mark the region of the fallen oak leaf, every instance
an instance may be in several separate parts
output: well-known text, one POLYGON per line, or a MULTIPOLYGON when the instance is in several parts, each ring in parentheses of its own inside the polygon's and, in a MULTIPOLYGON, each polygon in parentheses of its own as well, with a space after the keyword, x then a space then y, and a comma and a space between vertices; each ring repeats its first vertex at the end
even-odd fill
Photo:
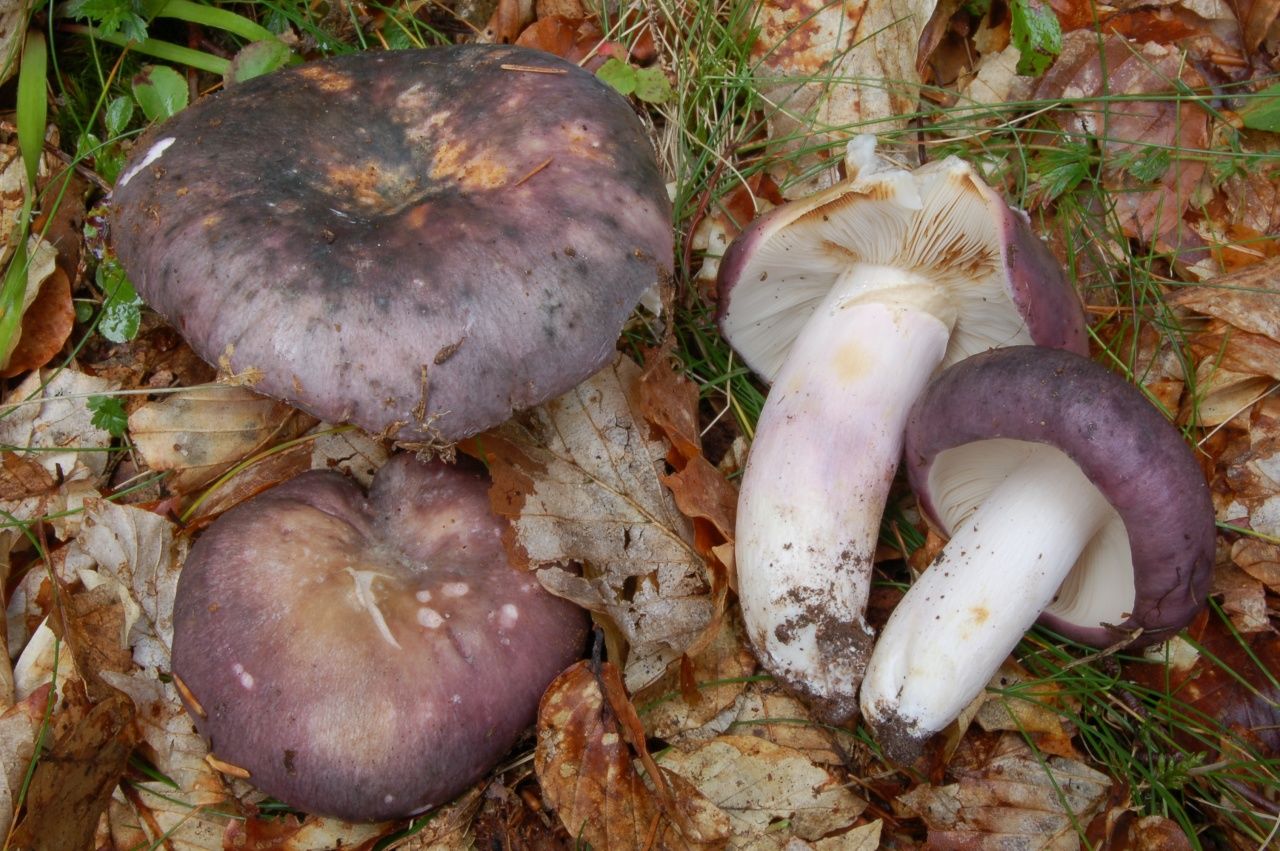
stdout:
POLYGON ((939 849, 991 849, 1016 848, 1034 851, 1045 849, 1074 851, 1080 847, 1080 835, 1106 799, 1112 781, 1107 776, 1078 761, 1052 756, 1037 756, 1017 733, 1004 733, 993 754, 974 765, 959 769, 953 764, 951 770, 958 782, 942 787, 924 783, 896 798, 896 805, 907 813, 919 816, 927 825, 929 847, 939 849))
POLYGON ((512 523, 503 539, 514 564, 538 569, 538 579, 551 592, 608 617, 629 646, 623 675, 632 692, 653 681, 705 633, 713 621, 714 607, 706 565, 695 545, 692 526, 662 482, 669 445, 648 433, 638 399, 641 369, 621 355, 614 362, 566 394, 464 444, 463 448, 485 461, 493 482, 490 493, 492 509, 512 523), (561 566, 581 563, 582 576, 561 566))
POLYGON ((664 752, 660 765, 682 777, 727 814, 733 832, 729 848, 783 848, 792 836, 812 841, 852 826, 868 804, 849 790, 847 782, 829 769, 814 764, 802 753, 753 736, 721 736, 686 749, 674 748, 664 752))
POLYGON ((1197 285, 1180 288, 1171 293, 1166 302, 1172 307, 1182 307, 1223 321, 1241 330, 1265 336, 1280 344, 1280 290, 1275 283, 1280 277, 1280 255, 1197 285))
MULTIPOLYGON (((601 851, 626 851, 644 849, 685 849, 721 844, 728 828, 728 820, 688 787, 658 792, 650 788, 635 767, 635 754, 627 744, 623 727, 600 681, 612 678, 618 691, 622 687, 615 667, 602 662, 599 677, 586 660, 566 670, 549 686, 540 703, 537 723, 538 741, 535 753, 535 768, 544 797, 557 814, 571 837, 601 851), (680 807, 679 814, 670 811, 672 804, 680 807)), ((661 788, 672 781, 659 770, 651 769, 651 780, 661 788)))

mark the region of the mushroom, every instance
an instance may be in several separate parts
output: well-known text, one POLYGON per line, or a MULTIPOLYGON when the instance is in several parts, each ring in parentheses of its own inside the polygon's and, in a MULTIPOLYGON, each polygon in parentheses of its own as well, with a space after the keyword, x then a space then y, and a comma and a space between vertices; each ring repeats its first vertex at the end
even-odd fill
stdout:
POLYGON ((194 722, 220 760, 244 769, 255 786, 299 809, 354 820, 378 820, 409 815, 449 800, 487 773, 531 724, 544 687, 583 652, 587 623, 583 610, 542 590, 535 577, 509 566, 500 538, 505 525, 489 508, 486 476, 454 465, 421 462, 401 453, 378 471, 367 498, 354 482, 328 470, 305 473, 239 505, 216 520, 194 544, 180 578, 174 612, 173 671, 194 722))
POLYGON ((345 56, 282 70, 203 99, 140 139, 113 192, 113 243, 140 296, 175 325, 202 358, 255 380, 255 388, 331 422, 350 422, 408 443, 452 442, 507 420, 511 413, 562 394, 607 363, 626 317, 646 290, 670 274, 673 260, 670 204, 643 127, 626 100, 585 71, 544 52, 510 46, 471 45, 345 56))
POLYGON ((848 144, 845 181, 811 197, 778 208, 754 221, 727 250, 719 275, 721 331, 748 365, 773 385, 759 419, 739 495, 736 554, 738 590, 749 635, 765 667, 804 697, 824 720, 840 723, 857 713, 857 689, 874 637, 864 618, 879 524, 899 459, 908 408, 938 367, 991 347, 1030 343, 1086 351, 1083 312, 1077 297, 1047 249, 1032 233, 1025 215, 1011 209, 967 164, 952 157, 909 172, 876 158, 873 137, 862 136, 848 144))
POLYGON ((1072 353, 1032 347, 1015 347, 977 355, 945 371, 927 389, 911 413, 906 435, 906 465, 924 514, 951 539, 898 604, 877 642, 862 686, 861 709, 888 756, 903 763, 915 758, 926 739, 949 724, 978 694, 1035 620, 1074 640, 1102 648, 1124 641, 1135 648, 1166 640, 1189 623, 1207 599, 1214 556, 1215 524, 1208 486, 1196 460, 1178 430, 1130 384, 1101 365, 1072 353))

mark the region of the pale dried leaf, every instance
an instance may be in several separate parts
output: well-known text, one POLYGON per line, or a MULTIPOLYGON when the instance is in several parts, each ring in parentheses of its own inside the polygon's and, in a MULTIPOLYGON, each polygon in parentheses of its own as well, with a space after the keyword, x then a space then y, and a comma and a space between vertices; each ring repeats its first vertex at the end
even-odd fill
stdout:
POLYGON ((566 394, 479 438, 493 481, 491 501, 495 511, 512 519, 507 543, 518 563, 532 566, 582 564, 582 575, 559 566, 540 569, 538 578, 549 591, 609 617, 631 647, 624 672, 628 688, 634 691, 655 680, 709 625, 713 606, 704 561, 694 548, 691 523, 682 516, 659 478, 665 473, 666 442, 650 437, 638 409, 639 366, 622 357, 566 394))
POLYGON ((661 765, 684 778, 729 815, 733 833, 730 848, 782 848, 790 835, 812 840, 851 826, 867 805, 850 791, 846 782, 827 769, 812 763, 804 754, 752 736, 723 736, 685 750, 671 748, 661 756, 661 765), (785 821, 790 823, 785 833, 774 828, 770 836, 770 826, 785 821))
POLYGON ((1280 289, 1276 283, 1280 276, 1280 255, 1228 275, 1222 276, 1196 286, 1189 286, 1175 291, 1169 299, 1170 304, 1187 308, 1222 320, 1242 330, 1268 337, 1280 343, 1280 289))
POLYGON ((958 104, 950 110, 952 115, 963 114, 966 118, 987 125, 1004 119, 999 111, 987 113, 992 105, 998 109, 1007 103, 1028 100, 1033 88, 1032 78, 1017 73, 1020 52, 1016 46, 1010 44, 1000 51, 986 54, 980 60, 972 75, 962 83, 958 104))
POLYGON ((878 851, 880 844, 883 822, 878 819, 867 824, 857 827, 838 835, 809 842, 795 838, 791 839, 785 847, 785 851, 803 851, 803 849, 814 849, 814 851, 878 851))
POLYGON ((23 0, 5 0, 0 5, 0 82, 4 81, 16 71, 18 53, 21 46, 27 18, 27 11, 31 5, 23 0))
POLYGON ((841 765, 847 761, 847 755, 855 745, 853 735, 849 730, 824 726, 812 718, 806 705, 773 680, 752 682, 725 719, 723 729, 732 728, 735 733, 757 736, 775 744, 804 753, 810 761, 823 765, 841 765))
POLYGON ((1041 751, 1071 758, 1077 755, 1071 741, 1075 731, 1065 720, 1065 709, 1076 708, 1077 703, 1058 686, 1032 676, 1014 662, 1006 661, 992 678, 980 701, 973 719, 986 732, 1011 731, 1036 737, 1037 746, 1041 751))
POLYGON ((129 802, 133 821, 123 812, 113 813, 114 817, 121 818, 122 826, 140 827, 146 838, 145 848, 171 848, 175 851, 224 851, 224 836, 236 813, 233 809, 216 806, 193 806, 182 801, 167 784, 151 783, 122 785, 129 802))
POLYGON ((902 808, 921 817, 929 828, 929 844, 939 847, 962 847, 968 849, 1076 850, 1081 846, 1077 826, 1082 830, 1105 801, 1112 780, 1083 763, 1060 757, 1034 754, 1018 734, 1007 733, 993 757, 976 770, 956 771, 958 783, 940 787, 925 783, 896 798, 902 808))
POLYGON ((806 194, 833 183, 835 160, 814 151, 815 147, 827 147, 857 132, 882 132, 905 127, 907 117, 915 112, 920 79, 915 65, 920 37, 933 12, 937 0, 855 0, 838 4, 823 0, 760 0, 754 19, 761 32, 752 49, 752 59, 759 64, 760 92, 767 104, 768 135, 778 172, 775 176, 789 199, 806 194))
POLYGON ((21 702, 52 681, 59 694, 64 692, 69 681, 78 678, 74 660, 49 626, 46 619, 34 632, 14 664, 14 700, 21 702))
POLYGON ((335 470, 356 480, 365 488, 369 487, 376 472, 387 460, 389 456, 385 446, 363 430, 353 428, 337 432, 328 431, 331 427, 321 424, 319 432, 312 445, 311 469, 335 470))
POLYGON ((266 445, 273 439, 292 437, 297 418, 295 409, 240 386, 210 385, 180 391, 141 406, 129 416, 129 435, 151 470, 173 471, 166 483, 170 490, 177 493, 188 493, 202 486, 266 445))
POLYGON ((87 467, 95 476, 102 476, 109 458, 105 450, 113 440, 109 433, 92 424, 92 415, 86 397, 91 394, 105 394, 116 388, 116 383, 68 369, 34 371, 16 388, 8 394, 0 411, 0 444, 17 450, 40 449, 22 454, 35 459, 54 477, 70 477, 77 466, 87 467))
POLYGON ((746 645, 739 619, 731 614, 727 614, 711 643, 701 652, 691 656, 689 674, 696 685, 696 701, 687 700, 680 686, 681 672, 672 669, 636 699, 639 705, 654 700, 652 707, 642 715, 649 736, 675 743, 681 741, 683 735, 693 733, 696 739, 697 731, 734 706, 746 686, 745 678, 754 672, 757 663, 754 656, 746 645))
POLYGON ((23 700, 7 708, 0 716, 0 771, 4 772, 0 780, 0 835, 7 835, 12 822, 15 806, 24 775, 35 751, 35 743, 48 699, 49 691, 47 686, 33 692, 23 700))
MULTIPOLYGON (((1222 607, 1236 629, 1243 633, 1248 633, 1269 630, 1271 625, 1266 596, 1266 590, 1262 582, 1250 575, 1233 564, 1220 565, 1215 568, 1211 593, 1221 598, 1222 607)), ((1273 547, 1255 539, 1240 539, 1233 548, 1233 559, 1236 559, 1236 546, 1248 542, 1273 547)), ((1254 563, 1253 567, 1268 571, 1264 564, 1254 563)), ((1276 565, 1273 561, 1270 567, 1273 571, 1276 565)))

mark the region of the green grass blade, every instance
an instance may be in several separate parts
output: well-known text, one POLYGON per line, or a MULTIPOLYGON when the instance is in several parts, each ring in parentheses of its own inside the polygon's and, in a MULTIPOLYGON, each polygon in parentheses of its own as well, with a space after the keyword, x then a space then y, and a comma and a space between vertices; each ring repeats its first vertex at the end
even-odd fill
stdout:
POLYGON ((251 42, 277 39, 276 35, 269 30, 253 21, 238 14, 219 8, 200 4, 186 0, 171 0, 161 8, 156 17, 177 19, 196 24, 217 28, 241 37, 251 42))
POLYGON ((62 28, 67 31, 83 35, 165 61, 222 76, 227 74, 231 65, 229 60, 208 53, 177 45, 162 40, 149 38, 141 41, 133 41, 119 34, 105 35, 93 27, 81 25, 67 25, 62 28))
POLYGON ((20 150, 28 178, 28 193, 33 191, 43 146, 48 107, 46 97, 47 45, 44 33, 32 29, 26 36, 20 68, 17 92, 17 130, 20 150))

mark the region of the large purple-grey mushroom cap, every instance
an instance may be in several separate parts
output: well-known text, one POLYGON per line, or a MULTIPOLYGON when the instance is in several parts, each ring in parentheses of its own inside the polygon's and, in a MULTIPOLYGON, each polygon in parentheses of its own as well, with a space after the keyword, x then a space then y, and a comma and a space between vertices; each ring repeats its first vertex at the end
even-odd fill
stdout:
POLYGON ((450 800, 489 771, 532 723, 539 698, 549 682, 583 652, 587 621, 582 610, 545 592, 532 575, 510 568, 500 541, 504 524, 490 511, 484 474, 400 454, 378 472, 368 496, 350 480, 330 472, 309 472, 246 502, 219 518, 195 543, 181 575, 174 612, 173 667, 198 728, 218 758, 248 771, 250 782, 298 809, 355 820, 377 820, 408 815, 450 800))
POLYGON ((978 695, 1036 618, 1074 639, 1100 647, 1124 643, 1138 647, 1169 638, 1201 609, 1208 593, 1214 554, 1214 515, 1205 479, 1183 437, 1137 389, 1099 364, 1070 352, 1034 347, 1012 347, 977 355, 950 368, 930 384, 911 411, 906 437, 906 465, 925 514, 951 538, 897 606, 882 631, 867 668, 860 698, 863 714, 888 756, 903 763, 914 759, 925 740, 956 718, 978 695))
POLYGON ((515 411, 557 396, 597 370, 611 357, 621 326, 643 293, 672 269, 670 204, 643 127, 626 101, 590 74, 543 52, 509 46, 460 46, 345 56, 279 71, 201 100, 140 140, 114 191, 113 241, 141 297, 175 324, 202 358, 259 379, 256 388, 330 421, 349 421, 408 442, 453 441, 500 423, 515 411))

